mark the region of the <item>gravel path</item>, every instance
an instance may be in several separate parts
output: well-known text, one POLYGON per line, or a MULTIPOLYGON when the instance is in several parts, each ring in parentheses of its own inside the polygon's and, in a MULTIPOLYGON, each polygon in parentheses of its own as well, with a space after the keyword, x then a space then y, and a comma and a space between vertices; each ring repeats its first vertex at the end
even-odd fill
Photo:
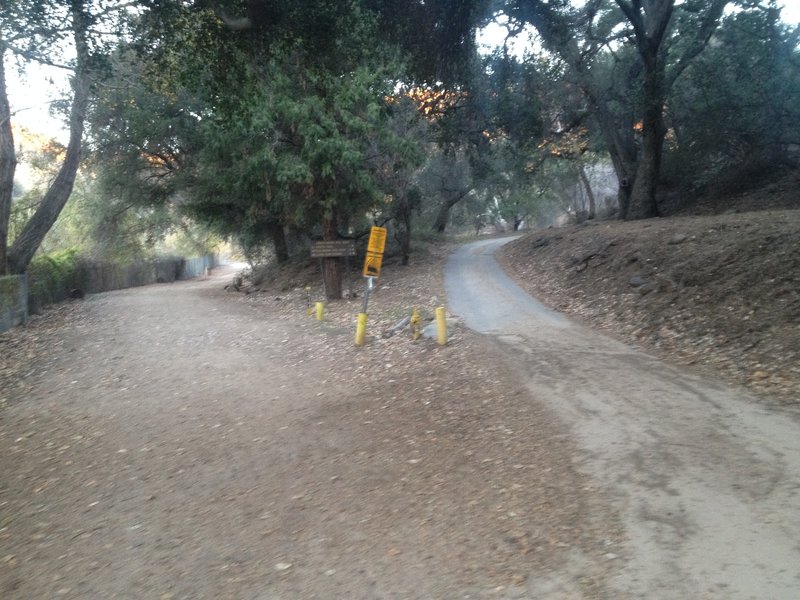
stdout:
MULTIPOLYGON (((451 309, 477 330, 495 334, 507 347, 510 359, 527 371, 531 393, 557 410, 579 444, 576 466, 612 499, 623 520, 628 541, 617 556, 623 567, 610 584, 618 597, 673 599, 699 598, 731 600, 757 598, 794 599, 800 596, 800 425, 794 417, 763 407, 741 392, 689 376, 649 356, 569 322, 530 300, 500 271, 491 254, 508 239, 469 244, 457 252, 448 265, 445 282, 451 309)), ((573 591, 574 572, 564 571, 558 597, 582 597, 573 591)), ((576 553, 574 563, 587 563, 586 557, 576 553)))
MULTIPOLYGON (((536 401, 492 339, 456 330, 445 348, 427 339, 414 343, 405 336, 372 339, 361 351, 353 348, 349 303, 330 306, 331 321, 321 324, 305 316, 305 304, 260 294, 259 300, 222 291, 225 275, 210 280, 151 286, 90 296, 84 301, 57 308, 27 326, 0 337, 0 375, 6 373, 0 401, 0 597, 4 599, 96 598, 215 599, 535 598, 541 589, 558 590, 564 568, 575 574, 570 586, 586 597, 613 598, 605 587, 618 562, 608 558, 623 543, 610 503, 571 465, 576 446, 551 409, 536 401)), ((407 285, 388 271, 373 301, 376 313, 407 285)), ((432 276, 425 292, 439 285, 432 276)))

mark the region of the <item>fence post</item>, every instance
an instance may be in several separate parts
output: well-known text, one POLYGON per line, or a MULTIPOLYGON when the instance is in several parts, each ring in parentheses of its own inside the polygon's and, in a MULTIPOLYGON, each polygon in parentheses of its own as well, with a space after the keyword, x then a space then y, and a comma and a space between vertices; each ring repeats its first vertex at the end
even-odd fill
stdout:
POLYGON ((17 325, 26 323, 28 319, 28 281, 26 273, 21 275, 12 275, 0 277, 0 332, 6 331, 17 325))
POLYGON ((21 311, 21 323, 23 324, 27 323, 29 315, 28 314, 28 299, 29 295, 28 282, 28 277, 27 273, 23 273, 20 277, 20 283, 18 293, 18 305, 21 311))

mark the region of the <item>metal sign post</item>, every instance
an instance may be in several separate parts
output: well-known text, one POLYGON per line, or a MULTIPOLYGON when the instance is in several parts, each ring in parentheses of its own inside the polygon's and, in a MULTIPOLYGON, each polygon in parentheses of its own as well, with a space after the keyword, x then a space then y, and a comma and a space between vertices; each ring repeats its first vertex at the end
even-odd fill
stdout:
POLYGON ((367 313, 370 294, 374 286, 374 277, 370 276, 366 278, 368 280, 363 299, 362 304, 362 313, 367 313))
POLYGON ((355 345, 362 346, 364 342, 366 329, 368 304, 370 293, 374 287, 374 279, 380 275, 383 254, 386 240, 387 230, 382 227, 372 227, 368 244, 368 247, 363 270, 363 274, 367 280, 367 285, 362 304, 362 311, 358 315, 355 345))
POLYGON ((367 286, 364 293, 362 304, 362 309, 357 318, 357 325, 355 341, 355 346, 361 346, 364 344, 366 329, 367 315, 370 293, 374 286, 374 277, 370 276, 367 279, 367 286))

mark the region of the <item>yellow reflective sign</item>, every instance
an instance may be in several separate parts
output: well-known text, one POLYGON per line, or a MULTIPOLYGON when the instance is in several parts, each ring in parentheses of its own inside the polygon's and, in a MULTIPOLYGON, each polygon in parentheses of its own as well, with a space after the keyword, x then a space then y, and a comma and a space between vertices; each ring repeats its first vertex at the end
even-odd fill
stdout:
POLYGON ((382 253, 367 252, 364 265, 363 274, 365 276, 378 277, 380 274, 382 262, 382 253))
POLYGON ((374 226, 372 226, 368 246, 368 253, 372 253, 383 254, 385 247, 387 232, 386 228, 374 226))
POLYGON ((363 271, 363 276, 374 277, 378 277, 380 274, 383 254, 385 247, 387 232, 386 228, 374 226, 372 226, 363 271))

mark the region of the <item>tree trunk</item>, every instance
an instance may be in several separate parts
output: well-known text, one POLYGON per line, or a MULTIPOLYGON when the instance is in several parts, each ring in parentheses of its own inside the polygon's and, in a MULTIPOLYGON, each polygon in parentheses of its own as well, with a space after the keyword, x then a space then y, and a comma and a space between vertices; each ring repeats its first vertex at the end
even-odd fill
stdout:
POLYGON ((646 61, 645 68, 644 95, 644 106, 641 154, 627 212, 625 218, 629 220, 649 218, 659 216, 656 196, 659 179, 665 130, 663 114, 663 103, 661 90, 663 77, 659 72, 656 57, 651 57, 652 63, 646 61))
POLYGON ((660 144, 655 135, 651 134, 644 136, 643 152, 636 178, 630 196, 627 210, 624 216, 626 220, 646 219, 659 216, 656 195, 660 170, 660 150, 656 148, 656 144, 660 144))
POLYGON ((449 219, 449 214, 452 207, 457 202, 452 202, 450 199, 441 204, 432 227, 433 231, 440 233, 444 233, 449 219))
MULTIPOLYGON (((505 2, 505 10, 522 22, 532 24, 543 38, 544 46, 555 50, 575 71, 579 85, 590 101, 592 111, 599 124, 619 181, 618 198, 621 218, 643 218, 657 215, 656 193, 660 171, 665 131, 663 116, 665 97, 678 77, 709 43, 730 0, 708 0, 689 7, 687 3, 678 3, 684 11, 692 16, 689 26, 684 28, 680 21, 671 26, 676 0, 614 0, 633 30, 641 65, 636 65, 628 74, 628 84, 636 82, 641 74, 637 69, 643 66, 643 136, 640 157, 633 142, 633 123, 623 114, 618 120, 605 101, 612 101, 590 68, 590 59, 601 46, 607 44, 611 38, 599 39, 586 50, 576 40, 576 23, 584 27, 583 19, 575 19, 575 11, 564 9, 569 3, 540 0, 505 2), (667 61, 668 48, 663 48, 665 37, 679 33, 681 37, 681 52, 680 56, 667 61), (669 74, 664 70, 668 61, 670 65, 669 74)), ((582 15, 590 18, 589 24, 596 15, 601 2, 585 2, 587 11, 582 15)), ((635 91, 630 84, 627 91, 635 91)))
POLYGON ((284 228, 282 224, 276 221, 275 222, 271 222, 267 225, 268 233, 272 241, 278 264, 284 264, 288 262, 289 258, 288 242, 284 228))
POLYGON ((64 161, 36 211, 17 237, 8 253, 8 270, 13 273, 24 273, 33 257, 48 232, 54 224, 71 194, 80 163, 85 119, 90 95, 90 79, 88 71, 89 55, 86 33, 89 24, 81 2, 76 0, 72 5, 72 25, 77 57, 76 71, 72 81, 73 99, 70 115, 70 136, 64 161))
POLYGON ((399 245, 401 253, 401 264, 406 267, 409 263, 411 247, 412 217, 413 211, 408 196, 408 192, 404 189, 398 196, 395 217, 396 230, 395 237, 399 245))
MULTIPOLYGON (((342 299, 342 280, 341 263, 339 257, 327 257, 322 259, 323 280, 326 294, 326 299, 331 300, 342 299)), ((338 241, 337 223, 335 215, 323 219, 323 241, 338 241)))
POLYGON ((579 174, 587 194, 589 204, 588 219, 594 219, 596 216, 596 202, 592 187, 583 165, 579 165, 579 174))
MULTIPOLYGON (((626 213, 625 219, 640 219, 658 216, 656 197, 661 165, 663 142, 666 133, 663 114, 666 91, 668 87, 665 75, 666 53, 662 46, 672 18, 675 0, 663 0, 645 5, 638 1, 615 0, 633 27, 637 49, 643 69, 642 103, 643 107, 641 151, 626 213)), ((722 13, 726 0, 713 3, 708 13, 711 17, 701 28, 700 45, 696 46, 690 43, 689 47, 700 51, 713 31, 718 14, 722 13)))
POLYGON ((8 235, 15 170, 17 163, 11 123, 10 105, 8 100, 4 66, 5 48, 0 44, 0 276, 8 272, 7 254, 8 246, 8 235))
POLYGON ((468 194, 472 190, 469 188, 460 191, 446 200, 441 204, 433 225, 432 230, 438 233, 444 233, 449 219, 450 210, 468 194))
POLYGON ((590 99, 593 108, 594 116, 598 124, 618 180, 618 191, 617 196, 619 208, 619 219, 625 219, 628 211, 631 192, 636 176, 638 162, 634 136, 633 122, 629 119, 623 119, 623 122, 618 124, 615 117, 602 100, 594 94, 590 87, 586 86, 583 91, 590 99))
POLYGON ((401 255, 401 265, 405 266, 409 265, 411 246, 411 225, 410 214, 403 217, 397 224, 397 230, 396 238, 400 247, 401 255))
POLYGON ((618 217, 621 219, 626 219, 628 214, 632 189, 635 182, 638 162, 635 156, 623 155, 609 148, 609 152, 618 182, 617 198, 618 206, 618 217))

